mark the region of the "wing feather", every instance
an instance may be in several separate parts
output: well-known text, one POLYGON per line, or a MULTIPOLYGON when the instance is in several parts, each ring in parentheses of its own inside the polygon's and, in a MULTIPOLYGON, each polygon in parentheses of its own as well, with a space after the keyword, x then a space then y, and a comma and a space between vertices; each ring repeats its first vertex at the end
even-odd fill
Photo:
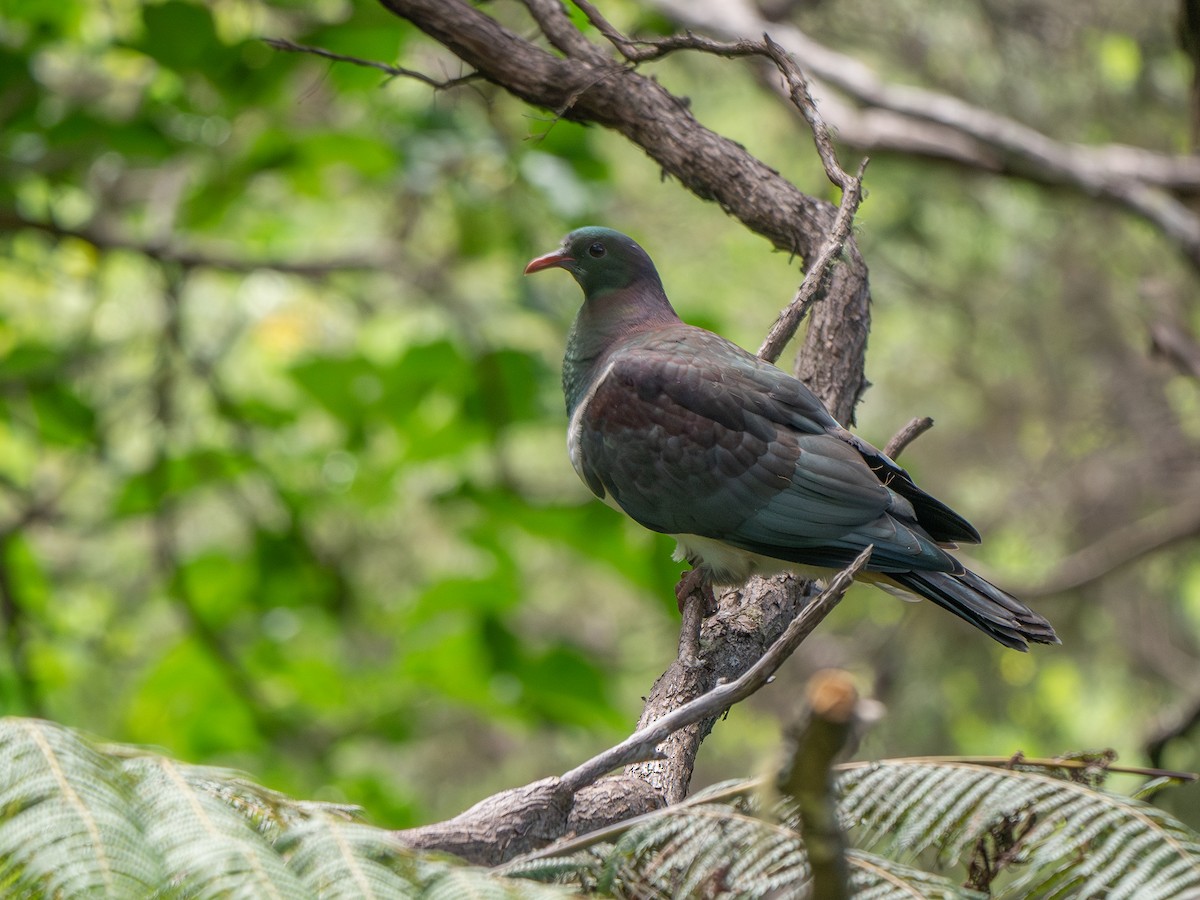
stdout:
POLYGON ((858 446, 841 436, 846 433, 802 384, 711 333, 681 325, 668 333, 630 341, 615 355, 577 416, 573 436, 582 478, 599 494, 598 486, 635 520, 654 531, 710 537, 751 552, 792 562, 815 565, 844 565, 869 543, 877 545, 871 567, 881 571, 913 570, 956 571, 959 567, 922 527, 911 500, 882 482, 858 446))

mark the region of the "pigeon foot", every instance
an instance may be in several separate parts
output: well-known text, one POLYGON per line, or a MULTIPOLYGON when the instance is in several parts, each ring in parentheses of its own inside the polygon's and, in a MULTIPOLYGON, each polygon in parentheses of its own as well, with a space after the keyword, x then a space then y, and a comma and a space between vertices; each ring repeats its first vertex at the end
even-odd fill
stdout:
POLYGON ((709 570, 702 566, 695 566, 683 574, 675 589, 678 607, 682 617, 678 659, 682 665, 689 668, 702 665, 703 661, 699 655, 699 644, 702 619, 712 615, 719 609, 712 589, 709 570))
POLYGON ((683 615, 689 596, 697 595, 702 602, 701 608, 703 617, 709 617, 717 612, 718 606, 710 580, 708 570, 703 567, 695 567, 690 570, 682 573, 679 581, 675 587, 678 609, 683 615))

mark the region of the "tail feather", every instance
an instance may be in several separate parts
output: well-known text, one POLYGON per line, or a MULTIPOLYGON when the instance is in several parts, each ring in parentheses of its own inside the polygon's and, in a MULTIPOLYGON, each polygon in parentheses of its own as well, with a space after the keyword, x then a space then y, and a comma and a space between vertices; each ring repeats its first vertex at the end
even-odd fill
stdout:
POLYGON ((1017 599, 969 570, 960 573, 930 572, 911 572, 889 573, 887 577, 913 593, 929 600, 969 622, 1005 646, 1022 651, 1028 650, 1028 642, 1055 644, 1061 643, 1049 622, 1017 599))

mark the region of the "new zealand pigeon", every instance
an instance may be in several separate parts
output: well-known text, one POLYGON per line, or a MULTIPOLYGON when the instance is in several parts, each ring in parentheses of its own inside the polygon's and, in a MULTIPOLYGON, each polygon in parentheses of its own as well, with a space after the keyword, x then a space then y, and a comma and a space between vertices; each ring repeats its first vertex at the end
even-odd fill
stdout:
POLYGON ((563 384, 569 418, 568 449, 575 471, 595 495, 653 531, 671 535, 678 541, 677 559, 686 559, 712 584, 739 584, 751 574, 790 570, 819 575, 847 566, 868 544, 875 547, 861 579, 901 593, 926 598, 969 622, 1006 646, 1026 651, 1028 642, 1060 643, 1050 623, 1015 598, 969 570, 946 551, 959 542, 978 543, 980 535, 965 519, 915 485, 906 471, 874 447, 843 428, 803 383, 714 333, 682 323, 668 300, 653 262, 633 239, 608 228, 585 227, 568 234, 559 249, 528 262, 526 274, 558 266, 571 273, 584 291, 584 302, 571 329, 564 359, 563 384))

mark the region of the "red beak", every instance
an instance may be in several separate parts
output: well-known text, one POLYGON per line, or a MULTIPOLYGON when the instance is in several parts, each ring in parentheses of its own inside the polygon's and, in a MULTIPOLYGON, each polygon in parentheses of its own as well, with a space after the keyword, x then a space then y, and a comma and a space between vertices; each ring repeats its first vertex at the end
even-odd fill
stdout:
POLYGON ((560 249, 536 258, 530 261, 526 266, 523 273, 527 275, 552 267, 563 267, 569 263, 574 262, 574 258, 567 255, 566 251, 560 249))

